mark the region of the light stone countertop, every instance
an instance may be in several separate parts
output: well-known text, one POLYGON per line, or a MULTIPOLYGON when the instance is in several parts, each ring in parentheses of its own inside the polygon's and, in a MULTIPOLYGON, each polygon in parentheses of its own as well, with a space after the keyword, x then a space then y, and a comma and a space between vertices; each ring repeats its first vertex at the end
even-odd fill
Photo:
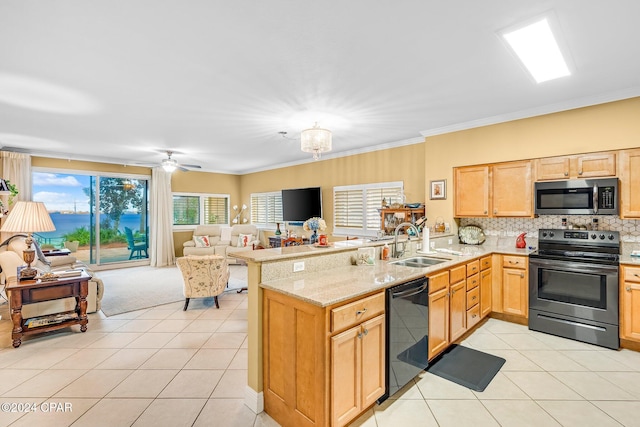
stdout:
MULTIPOLYGON (((374 265, 352 266, 337 268, 321 272, 304 274, 291 278, 260 283, 260 287, 282 293, 322 307, 333 305, 354 298, 428 275, 489 254, 496 253, 519 255, 527 256, 531 251, 527 249, 516 249, 514 243, 511 238, 508 242, 496 242, 479 245, 463 245, 457 244, 447 245, 442 248, 462 252, 463 256, 439 252, 427 255, 448 260, 433 266, 422 268, 407 267, 395 264, 391 261, 385 261, 377 260, 374 265)), ((294 248, 270 249, 278 252, 280 260, 286 254, 294 257, 319 251, 327 251, 340 250, 340 248, 307 248, 299 246, 294 248)), ((271 256, 255 256, 255 262, 259 259, 268 260, 271 256)), ((265 252, 270 250, 262 250, 257 252, 265 252)))

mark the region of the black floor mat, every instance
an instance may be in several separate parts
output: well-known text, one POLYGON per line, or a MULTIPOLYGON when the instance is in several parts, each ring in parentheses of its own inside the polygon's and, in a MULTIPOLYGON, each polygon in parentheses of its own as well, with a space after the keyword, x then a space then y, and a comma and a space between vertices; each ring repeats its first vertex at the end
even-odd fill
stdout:
POLYGON ((491 381, 506 361, 505 359, 466 347, 454 344, 431 364, 427 369, 428 372, 459 384, 476 391, 483 391, 491 381))

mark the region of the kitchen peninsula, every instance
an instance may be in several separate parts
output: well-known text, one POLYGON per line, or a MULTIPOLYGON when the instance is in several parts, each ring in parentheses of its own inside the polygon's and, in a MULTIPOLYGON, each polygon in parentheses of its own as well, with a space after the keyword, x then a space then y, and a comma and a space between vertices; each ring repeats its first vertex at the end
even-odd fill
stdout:
MULTIPOLYGON (((375 265, 355 266, 350 262, 358 247, 347 243, 329 248, 301 246, 252 251, 236 255, 248 263, 249 304, 248 309, 249 334, 248 387, 244 402, 255 411, 262 411, 264 389, 264 410, 282 425, 344 425, 370 406, 384 393, 384 375, 381 368, 384 364, 384 289, 424 276, 432 277, 446 275, 446 290, 449 286, 449 273, 464 270, 462 281, 479 281, 479 259, 502 265, 502 257, 523 258, 529 253, 526 249, 515 249, 512 238, 502 246, 498 241, 480 246, 447 245, 448 239, 439 239, 436 247, 459 251, 462 255, 442 253, 433 256, 448 259, 438 265, 422 268, 409 267, 378 260, 375 265), (356 386, 342 375, 334 378, 333 371, 344 369, 335 365, 342 357, 332 358, 331 350, 349 342, 348 333, 367 335, 360 348, 346 349, 347 354, 359 353, 359 370, 366 366, 366 378, 356 372, 357 381, 366 380, 362 387, 356 386), (468 265, 473 265, 478 271, 472 272, 468 265), (339 379, 341 386, 334 386, 339 379)), ((494 310, 518 316, 518 311, 501 310, 517 298, 516 307, 526 295, 526 280, 518 282, 518 290, 504 297, 500 288, 503 280, 489 280, 489 294, 495 302, 494 310)), ((381 241, 361 244, 375 247, 379 256, 381 241)), ((493 274, 488 269, 489 278, 496 277, 502 269, 495 268, 493 274)), ((447 331, 443 348, 450 343, 447 331)), ((464 325, 469 313, 463 308, 464 325)), ((443 324, 449 329, 448 318, 443 324)), ((521 315, 526 319, 526 309, 521 315)))

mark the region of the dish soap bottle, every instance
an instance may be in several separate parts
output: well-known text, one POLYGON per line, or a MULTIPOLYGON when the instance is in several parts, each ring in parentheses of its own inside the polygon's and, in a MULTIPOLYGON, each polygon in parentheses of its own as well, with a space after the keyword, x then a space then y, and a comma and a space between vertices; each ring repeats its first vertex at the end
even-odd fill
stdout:
POLYGON ((387 243, 385 243, 381 251, 381 259, 384 260, 388 260, 389 258, 390 249, 387 243))

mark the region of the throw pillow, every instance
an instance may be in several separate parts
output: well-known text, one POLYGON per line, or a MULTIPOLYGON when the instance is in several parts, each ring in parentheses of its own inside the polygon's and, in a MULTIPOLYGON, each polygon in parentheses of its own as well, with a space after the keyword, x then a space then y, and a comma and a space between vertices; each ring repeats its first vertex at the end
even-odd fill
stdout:
POLYGON ((209 237, 207 236, 193 236, 193 238, 196 247, 210 247, 209 237))
POLYGON ((253 239, 253 238, 252 234, 239 234, 238 238, 237 247, 246 247, 250 245, 250 243, 253 239))

